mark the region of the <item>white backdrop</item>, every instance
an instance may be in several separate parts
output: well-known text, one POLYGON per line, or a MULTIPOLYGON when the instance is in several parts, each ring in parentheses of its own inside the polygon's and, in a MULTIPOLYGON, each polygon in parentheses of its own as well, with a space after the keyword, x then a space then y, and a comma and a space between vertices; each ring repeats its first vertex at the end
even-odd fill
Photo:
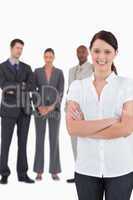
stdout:
MULTIPOLYGON (((119 53, 116 61, 116 65, 120 75, 121 75, 133 78, 133 63, 132 59, 133 57, 132 53, 133 39, 132 18, 133 18, 131 1, 129 0, 124 1, 114 0, 109 1, 105 0, 96 1, 96 0, 88 1, 90 0, 54 0, 56 1, 48 0, 27 1, 25 0, 21 1, 15 0, 10 1, 6 0, 0 0, 0 63, 9 57, 9 44, 12 39, 16 38, 20 38, 25 41, 25 45, 22 60, 31 65, 33 70, 37 67, 43 66, 43 60, 42 58, 43 52, 46 48, 51 47, 55 50, 56 56, 55 65, 63 70, 65 75, 65 93, 67 88, 68 72, 69 68, 77 64, 77 60, 75 52, 77 47, 82 44, 89 46, 89 41, 96 32, 102 30, 102 29, 112 31, 117 37, 119 44, 119 53)), ((48 133, 46 137, 46 149, 45 153, 46 157, 46 163, 43 182, 38 182, 33 185, 29 185, 17 182, 16 170, 15 168, 16 164, 17 148, 16 130, 15 130, 10 151, 9 164, 10 164, 12 173, 9 180, 9 184, 6 186, 0 186, 0 198, 7 200, 13 198, 14 200, 31 198, 35 199, 39 198, 47 200, 76 200, 77 196, 75 186, 74 184, 66 184, 65 179, 73 177, 74 164, 70 141, 70 139, 67 133, 64 118, 64 110, 65 94, 64 97, 62 107, 62 120, 60 132, 60 140, 61 162, 62 165, 61 182, 53 182, 48 173, 49 152, 48 133)), ((32 117, 30 128, 28 142, 29 175, 35 178, 35 174, 33 172, 33 164, 35 149, 35 139, 34 122, 32 117)))

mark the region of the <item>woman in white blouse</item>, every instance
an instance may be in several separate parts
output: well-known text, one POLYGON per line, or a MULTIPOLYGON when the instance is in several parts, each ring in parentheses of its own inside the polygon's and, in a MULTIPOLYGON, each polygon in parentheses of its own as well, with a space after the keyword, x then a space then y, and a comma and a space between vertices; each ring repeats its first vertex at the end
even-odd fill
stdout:
POLYGON ((94 73, 92 76, 82 80, 77 80, 72 83, 69 89, 67 97, 68 104, 66 118, 67 127, 68 131, 71 136, 78 136, 78 144, 75 177, 76 186, 79 200, 102 200, 105 192, 105 200, 129 200, 131 195, 133 183, 133 153, 131 148, 133 137, 132 133, 133 129, 133 80, 118 76, 113 62, 117 54, 118 46, 115 36, 111 32, 101 31, 95 34, 90 44, 90 51, 94 68, 94 73))

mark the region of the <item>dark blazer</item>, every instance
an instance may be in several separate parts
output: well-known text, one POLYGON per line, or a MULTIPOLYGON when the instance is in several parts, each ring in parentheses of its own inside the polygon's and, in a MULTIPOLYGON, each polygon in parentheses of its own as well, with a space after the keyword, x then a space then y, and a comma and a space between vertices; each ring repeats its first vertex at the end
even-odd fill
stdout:
POLYGON ((33 101, 35 105, 35 107, 42 105, 48 106, 49 105, 55 104, 55 109, 56 111, 60 111, 60 106, 62 99, 64 91, 64 77, 63 72, 62 70, 55 67, 54 66, 53 71, 49 82, 47 81, 46 76, 44 69, 44 67, 40 67, 42 68, 37 68, 34 73, 35 80, 36 86, 36 90, 41 98, 40 97, 40 101, 38 103, 37 100, 36 95, 33 95, 33 101), (37 103, 37 106, 36 105, 37 103))
POLYGON ((9 63, 9 59, 1 64, 0 65, 0 87, 2 90, 2 98, 0 110, 0 115, 3 117, 17 117, 19 114, 21 109, 23 110, 25 114, 30 115, 32 111, 32 109, 30 99, 30 94, 29 92, 34 90, 34 78, 33 73, 30 66, 22 62, 19 63, 19 68, 17 72, 16 73, 9 63), (13 91, 13 94, 9 94, 10 91, 13 91), (5 103, 9 105, 10 106, 5 105, 5 103), (17 102, 17 106, 16 104, 17 102))

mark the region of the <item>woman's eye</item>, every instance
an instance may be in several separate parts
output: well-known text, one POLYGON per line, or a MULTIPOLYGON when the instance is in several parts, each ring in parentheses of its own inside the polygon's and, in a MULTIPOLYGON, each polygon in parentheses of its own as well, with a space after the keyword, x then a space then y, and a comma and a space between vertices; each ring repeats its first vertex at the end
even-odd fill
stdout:
POLYGON ((94 50, 94 53, 98 53, 97 54, 101 52, 98 50, 94 50))
POLYGON ((105 54, 110 54, 112 52, 108 51, 105 51, 105 54))

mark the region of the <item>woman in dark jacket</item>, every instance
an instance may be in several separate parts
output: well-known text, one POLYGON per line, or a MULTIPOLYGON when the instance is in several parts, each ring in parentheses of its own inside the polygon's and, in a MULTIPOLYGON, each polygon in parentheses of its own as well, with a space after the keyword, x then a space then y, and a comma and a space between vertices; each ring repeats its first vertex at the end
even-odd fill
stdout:
POLYGON ((64 89, 64 76, 62 70, 57 68, 53 66, 54 56, 55 58, 54 50, 50 48, 45 50, 44 55, 44 59, 45 63, 44 66, 35 70, 36 90, 37 93, 33 95, 34 97, 34 103, 37 111, 35 114, 36 139, 36 150, 34 164, 34 170, 37 174, 36 180, 40 180, 42 179, 42 175, 44 168, 44 144, 46 128, 46 121, 48 121, 49 128, 49 132, 50 154, 50 163, 49 172, 50 172, 53 179, 54 180, 59 180, 59 176, 58 175, 61 171, 60 163, 59 148, 59 137, 60 117, 61 119, 60 112, 60 107, 64 89))

